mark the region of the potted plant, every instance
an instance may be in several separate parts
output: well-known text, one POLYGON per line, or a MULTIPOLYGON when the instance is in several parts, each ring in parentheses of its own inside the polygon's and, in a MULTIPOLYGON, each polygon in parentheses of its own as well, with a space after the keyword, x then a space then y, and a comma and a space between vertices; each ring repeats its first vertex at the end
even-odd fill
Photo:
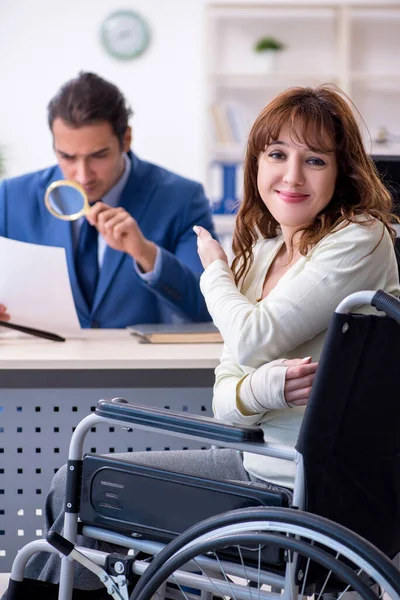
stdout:
POLYGON ((254 46, 254 51, 263 57, 265 71, 269 72, 275 68, 277 53, 281 51, 285 48, 284 44, 275 38, 268 36, 264 36, 257 41, 254 46))

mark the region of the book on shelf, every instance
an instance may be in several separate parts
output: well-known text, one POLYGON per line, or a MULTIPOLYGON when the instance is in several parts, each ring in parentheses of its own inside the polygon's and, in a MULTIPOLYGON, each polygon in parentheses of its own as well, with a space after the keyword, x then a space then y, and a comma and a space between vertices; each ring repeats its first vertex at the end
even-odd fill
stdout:
POLYGON ((216 214, 234 214, 237 212, 243 192, 243 167, 242 163, 227 162, 220 160, 214 160, 209 164, 208 179, 208 193, 212 207, 212 211, 216 214))
POLYGON ((138 339, 140 343, 167 344, 210 343, 222 343, 223 339, 219 331, 212 322, 206 322, 204 323, 161 324, 141 324, 128 327, 129 332, 138 339))
POLYGON ((215 140, 219 143, 224 144, 233 144, 235 140, 234 139, 233 134, 226 110, 223 105, 219 103, 211 104, 210 110, 213 129, 213 136, 215 140))
POLYGON ((246 143, 252 122, 252 118, 247 109, 237 102, 229 101, 231 102, 216 102, 210 106, 210 110, 212 127, 212 133, 214 141, 220 144, 234 144, 243 145, 246 143))
POLYGON ((233 138, 235 143, 245 146, 247 142, 253 119, 250 115, 248 109, 238 102, 232 101, 224 103, 224 109, 225 109, 232 133, 233 138))

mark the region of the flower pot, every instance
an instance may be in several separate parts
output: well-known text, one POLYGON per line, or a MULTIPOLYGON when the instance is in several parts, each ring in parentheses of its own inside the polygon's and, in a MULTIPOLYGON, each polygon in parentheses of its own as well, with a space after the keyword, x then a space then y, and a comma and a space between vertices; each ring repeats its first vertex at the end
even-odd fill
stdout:
POLYGON ((270 50, 264 50, 255 54, 254 65, 254 72, 258 74, 266 74, 274 72, 277 70, 277 59, 278 51, 272 49, 270 50))
POLYGON ((261 56, 264 61, 264 68, 266 73, 270 73, 275 71, 277 67, 277 56, 278 54, 276 50, 265 50, 261 52, 261 56))

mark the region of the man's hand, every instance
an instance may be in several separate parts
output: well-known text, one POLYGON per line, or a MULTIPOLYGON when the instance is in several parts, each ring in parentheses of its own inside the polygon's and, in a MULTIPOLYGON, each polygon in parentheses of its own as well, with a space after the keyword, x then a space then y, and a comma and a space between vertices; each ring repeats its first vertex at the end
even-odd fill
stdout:
POLYGON ((6 321, 10 320, 10 316, 7 312, 7 308, 2 304, 0 304, 0 320, 2 321, 6 321))
POLYGON ((198 253, 204 269, 205 269, 213 262, 220 259, 228 264, 227 256, 219 243, 213 239, 210 233, 202 227, 198 226, 194 226, 193 229, 197 235, 197 245, 198 253))
POLYGON ((285 383, 284 394, 286 402, 294 406, 303 406, 307 404, 311 392, 311 388, 315 375, 317 369, 318 363, 311 363, 311 356, 303 359, 293 359, 284 361, 285 366, 288 366, 285 383))
POLYGON ((124 209, 120 207, 112 208, 102 202, 98 202, 92 206, 87 216, 89 223, 95 226, 107 245, 116 250, 129 254, 139 265, 144 272, 153 271, 156 258, 157 248, 155 244, 144 237, 135 219, 124 209))

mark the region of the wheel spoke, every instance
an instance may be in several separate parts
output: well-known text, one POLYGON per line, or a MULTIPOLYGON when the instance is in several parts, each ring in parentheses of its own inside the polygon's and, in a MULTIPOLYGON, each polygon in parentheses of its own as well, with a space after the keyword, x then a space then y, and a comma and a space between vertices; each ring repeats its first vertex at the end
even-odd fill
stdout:
POLYGON ((236 597, 234 591, 232 587, 231 581, 227 575, 223 566, 219 558, 218 554, 214 552, 214 554, 219 565, 222 573, 231 590, 233 599, 236 600, 236 597))
POLYGON ((148 600, 165 581, 180 582, 175 589, 175 600, 197 600, 189 588, 193 587, 208 594, 221 597, 225 600, 265 600, 269 598, 281 598, 280 590, 284 591, 284 597, 291 600, 305 598, 308 591, 313 600, 321 600, 332 592, 337 600, 343 600, 350 591, 365 600, 392 599, 400 597, 400 578, 398 572, 388 560, 387 562, 358 536, 322 518, 288 509, 266 509, 261 511, 242 511, 242 521, 233 514, 214 523, 196 526, 196 534, 190 538, 191 532, 182 539, 182 545, 175 544, 174 553, 154 566, 150 581, 146 582, 139 592, 136 600, 148 600), (278 559, 269 570, 265 563, 266 557, 272 555, 278 559), (282 552, 286 553, 286 577, 283 572, 282 552), (297 575, 299 567, 303 572, 297 575), (197 569, 201 571, 201 575, 196 574, 197 569), (146 592, 139 598, 141 591, 146 592))
MULTIPOLYGON (((323 593, 327 585, 332 574, 332 571, 330 570, 327 575, 325 579, 325 581, 323 585, 317 600, 321 600, 319 599, 322 598, 323 593)), ((340 553, 338 552, 335 557, 337 561, 340 556, 340 553)))
POLYGON ((171 578, 177 586, 182 595, 184 596, 185 600, 189 600, 187 595, 186 594, 186 593, 176 579, 174 574, 172 574, 171 578))
MULTIPOLYGON (((241 563, 243 568, 244 576, 245 574, 245 578, 249 583, 251 580, 247 574, 247 569, 245 564, 243 558, 240 546, 237 546, 238 551, 240 558, 241 563)), ((249 589, 251 600, 253 600, 252 589, 250 585, 249 584, 249 589)))
MULTIPOLYGON (((337 599, 338 600, 340 600, 344 595, 346 593, 350 590, 351 586, 349 584, 341 593, 337 599)), ((361 570, 360 568, 357 572, 358 575, 361 575, 363 572, 362 568, 361 570)))
MULTIPOLYGON (((204 569, 204 566, 203 568, 198 565, 202 572, 205 577, 206 577, 216 590, 218 595, 222 597, 224 596, 223 592, 220 590, 214 577, 212 579, 204 569)), ((228 584, 232 594, 233 600, 236 600, 235 594, 230 581, 225 572, 220 562, 216 553, 214 551, 214 555, 221 569, 223 577, 228 584)), ((198 564, 196 558, 192 560, 197 564, 198 564)))
MULTIPOLYGON (((307 561, 304 575, 303 579, 303 583, 300 596, 303 596, 305 591, 308 574, 310 563, 310 558, 308 558, 307 561)), ((312 540, 311 545, 315 544, 314 543, 312 540)))

